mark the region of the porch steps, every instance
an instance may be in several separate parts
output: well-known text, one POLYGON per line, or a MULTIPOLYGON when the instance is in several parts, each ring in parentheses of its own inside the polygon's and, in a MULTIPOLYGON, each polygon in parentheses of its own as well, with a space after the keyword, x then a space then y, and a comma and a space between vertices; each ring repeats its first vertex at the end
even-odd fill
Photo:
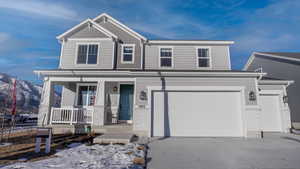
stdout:
POLYGON ((103 144, 127 144, 133 141, 135 137, 135 135, 131 133, 104 133, 103 135, 95 137, 94 139, 94 143, 103 144))

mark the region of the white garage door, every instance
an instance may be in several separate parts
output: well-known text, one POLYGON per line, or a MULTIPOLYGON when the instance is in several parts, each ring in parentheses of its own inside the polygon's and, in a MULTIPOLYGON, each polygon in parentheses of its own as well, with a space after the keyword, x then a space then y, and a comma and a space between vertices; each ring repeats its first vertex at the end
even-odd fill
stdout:
POLYGON ((279 102, 279 95, 260 95, 260 103, 262 111, 261 114, 261 121, 260 123, 263 131, 276 132, 282 131, 281 128, 281 120, 279 102))
POLYGON ((154 101, 152 106, 153 114, 153 136, 196 136, 221 136, 219 137, 228 136, 243 136, 241 110, 241 96, 240 92, 203 92, 191 91, 193 92, 185 91, 169 91, 167 92, 154 92, 153 97, 154 101))

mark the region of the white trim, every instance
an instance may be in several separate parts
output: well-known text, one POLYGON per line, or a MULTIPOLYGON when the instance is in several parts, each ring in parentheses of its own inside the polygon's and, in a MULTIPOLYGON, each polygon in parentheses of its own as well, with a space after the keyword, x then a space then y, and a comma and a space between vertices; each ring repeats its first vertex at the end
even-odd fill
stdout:
POLYGON ((135 56, 135 44, 121 44, 121 63, 124 64, 134 64, 135 56), (124 50, 124 45, 125 47, 128 46, 133 48, 132 51, 132 60, 130 61, 124 61, 124 52, 123 54, 124 50))
POLYGON ((227 46, 227 50, 228 60, 228 67, 230 71, 232 67, 231 66, 231 59, 230 50, 229 46, 227 46))
POLYGON ((101 26, 89 18, 87 19, 75 26, 68 30, 62 34, 56 37, 57 39, 62 40, 65 36, 81 27, 83 25, 87 23, 92 23, 92 24, 95 28, 109 37, 117 39, 117 36, 115 35, 111 32, 101 26))
POLYGON ((65 40, 62 40, 61 46, 61 50, 59 60, 59 68, 63 68, 61 67, 62 65, 62 59, 64 50, 65 40))
POLYGON ((82 70, 76 69, 78 70, 67 70, 63 71, 59 70, 38 70, 34 71, 34 73, 39 74, 46 76, 52 76, 59 75, 70 76, 70 78, 76 78, 72 76, 82 76, 86 75, 95 76, 106 76, 104 75, 114 76, 114 75, 119 77, 122 76, 126 77, 133 76, 133 77, 138 76, 145 76, 143 77, 152 76, 150 77, 157 76, 163 76, 170 77, 174 76, 179 77, 177 76, 190 77, 208 77, 206 76, 213 77, 258 77, 264 75, 266 75, 266 73, 253 72, 208 72, 210 71, 204 72, 163 72, 163 69, 159 74, 157 71, 147 72, 143 71, 139 72, 125 70, 123 71, 119 70, 113 71, 107 71, 87 70, 82 70))
POLYGON ((259 80, 258 83, 258 85, 268 85, 266 84, 275 85, 284 85, 289 86, 289 85, 294 83, 294 81, 290 80, 259 80))
POLYGON ((234 44, 234 41, 221 41, 205 40, 149 40, 148 43, 151 44, 214 44, 225 45, 229 45, 234 44))
POLYGON ((249 58, 243 69, 243 70, 247 70, 248 69, 250 65, 253 61, 255 57, 256 52, 253 52, 249 58))
POLYGON ((115 19, 109 15, 105 13, 103 13, 93 19, 93 21, 96 21, 102 17, 104 17, 108 18, 108 21, 122 29, 124 31, 137 38, 138 39, 147 40, 147 38, 146 38, 133 30, 128 27, 115 19))
MULTIPOLYGON (((241 111, 242 131, 242 135, 245 137, 247 137, 247 128, 246 113, 245 106, 246 108, 245 94, 244 89, 245 91, 245 87, 241 86, 166 86, 165 90, 168 91, 168 90, 175 91, 221 91, 227 91, 240 92, 241 94, 241 111)), ((151 120, 152 106, 152 91, 154 90, 158 90, 158 91, 162 90, 162 86, 149 86, 147 87, 148 97, 148 104, 150 107, 150 112, 148 116, 148 136, 152 138, 151 133, 152 133, 151 128, 152 130, 151 124, 152 118, 151 120)))
MULTIPOLYGON (((173 69, 174 67, 174 50, 173 48, 175 47, 171 46, 158 46, 158 58, 159 56, 158 60, 159 68, 162 69, 173 69), (161 57, 162 59, 161 54, 161 49, 163 48, 167 48, 171 49, 172 54, 171 59, 171 67, 161 66, 161 57)), ((165 58, 170 58, 168 57, 162 57, 165 58)))
POLYGON ((68 41, 105 41, 107 40, 111 41, 113 39, 109 38, 68 38, 68 41))
POLYGON ((212 69, 212 56, 211 51, 212 51, 210 46, 197 46, 196 49, 196 65, 197 63, 196 68, 199 69, 205 69, 203 70, 208 69, 212 69), (210 56, 206 57, 202 57, 202 58, 197 55, 199 55, 198 53, 198 49, 208 49, 208 55, 210 56), (199 67, 199 59, 209 59, 209 66, 207 67, 199 67))
POLYGON ((76 51, 75 56, 76 56, 75 59, 75 67, 76 65, 80 66, 78 65, 83 65, 87 66, 88 65, 97 65, 99 64, 100 56, 100 43, 94 42, 80 42, 76 43, 76 48, 75 53, 76 51), (98 45, 97 58, 97 62, 92 64, 88 64, 87 61, 88 63, 88 57, 89 45, 98 45), (78 58, 78 49, 79 45, 86 45, 88 46, 87 51, 86 62, 85 64, 81 63, 78 64, 77 62, 78 58))
MULTIPOLYGON (((145 58, 144 53, 144 46, 142 42, 140 44, 140 49, 141 53, 140 51, 140 58, 141 56, 140 61, 141 59, 140 65, 141 70, 143 68, 144 56, 145 58)), ((144 66, 145 66, 145 65, 144 64, 144 66)))

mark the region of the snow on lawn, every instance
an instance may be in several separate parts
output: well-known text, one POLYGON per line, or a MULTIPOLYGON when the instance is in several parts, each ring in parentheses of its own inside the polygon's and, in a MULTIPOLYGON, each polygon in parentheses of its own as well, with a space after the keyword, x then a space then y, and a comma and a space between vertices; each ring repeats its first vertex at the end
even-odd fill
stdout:
POLYGON ((133 164, 133 159, 136 157, 145 157, 145 152, 142 150, 138 150, 139 144, 115 145, 97 145, 87 146, 83 144, 75 143, 69 145, 70 149, 61 150, 56 153, 57 157, 39 161, 33 162, 18 163, 14 164, 4 167, 4 169, 34 169, 51 168, 55 169, 59 168, 66 169, 128 169, 143 169, 143 166, 133 164))

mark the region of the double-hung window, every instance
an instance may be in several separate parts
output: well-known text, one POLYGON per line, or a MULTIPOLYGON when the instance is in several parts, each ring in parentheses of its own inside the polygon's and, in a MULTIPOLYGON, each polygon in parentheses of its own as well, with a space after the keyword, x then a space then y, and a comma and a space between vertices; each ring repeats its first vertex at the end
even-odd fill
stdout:
POLYGON ((197 60, 198 64, 197 62, 199 68, 206 68, 211 66, 210 63, 211 59, 210 56, 210 52, 209 48, 197 48, 197 60))
POLYGON ((97 64, 98 50, 98 44, 80 44, 78 45, 77 56, 77 64, 97 64))
POLYGON ((96 85, 79 85, 77 91, 77 105, 80 106, 93 106, 95 102, 96 93, 96 89, 97 89, 96 85))
POLYGON ((135 45, 133 44, 123 44, 122 47, 122 63, 134 63, 134 57, 135 45))
POLYGON ((162 47, 164 48, 160 48, 160 67, 166 68, 168 67, 172 67, 173 62, 172 59, 173 51, 172 53, 172 48, 166 47, 162 47))

